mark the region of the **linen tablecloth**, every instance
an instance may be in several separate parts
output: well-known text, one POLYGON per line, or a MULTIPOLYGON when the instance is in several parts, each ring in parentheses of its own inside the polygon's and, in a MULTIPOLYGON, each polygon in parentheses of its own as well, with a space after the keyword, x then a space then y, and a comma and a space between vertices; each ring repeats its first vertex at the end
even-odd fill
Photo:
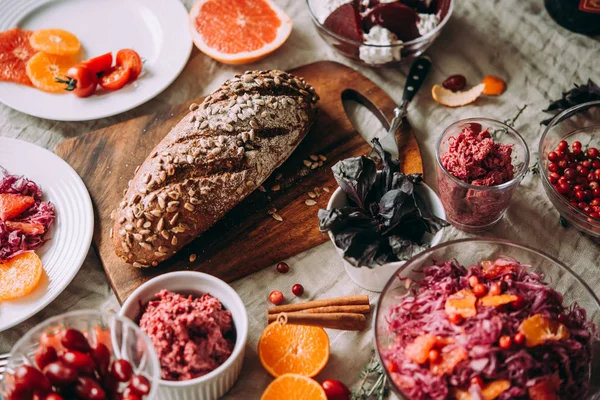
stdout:
MULTIPOLYGON (((546 12, 542 0, 457 0, 454 14, 440 37, 428 52, 434 62, 431 76, 409 109, 409 118, 420 143, 425 166, 425 181, 436 188, 434 149, 435 140, 445 127, 463 117, 484 116, 504 120, 514 116, 518 106, 528 105, 515 127, 527 139, 534 160, 541 129, 539 123, 545 116, 540 112, 549 102, 576 83, 584 83, 589 78, 599 80, 600 43, 598 39, 572 33, 558 26, 546 12), (472 85, 488 74, 503 77, 509 85, 503 96, 481 98, 473 105, 455 109, 445 108, 434 102, 429 93, 431 86, 456 73, 465 75, 472 85)), ((326 59, 338 61, 357 69, 384 88, 399 103, 408 67, 373 69, 358 66, 339 56, 322 41, 312 23, 305 2, 301 0, 274 0, 293 18, 294 30, 285 45, 272 55, 250 66, 229 66, 218 63, 194 49, 187 65, 175 82, 156 98, 129 112, 101 120, 85 122, 57 122, 30 117, 0 104, 0 135, 25 140, 51 149, 62 140, 157 110, 165 104, 177 104, 210 92, 232 75, 248 69, 288 69, 311 62, 326 59)), ((328 242, 287 260, 292 269, 285 275, 276 273, 273 266, 233 283, 248 309, 250 325, 250 333, 244 368, 239 381, 225 398, 230 399, 257 398, 272 379, 261 367, 256 350, 257 341, 264 327, 268 293, 274 289, 289 290, 295 282, 305 286, 305 299, 312 299, 366 293, 350 281, 332 244, 328 242)), ((543 192, 539 177, 529 174, 516 193, 504 219, 484 236, 494 236, 521 242, 545 251, 571 266, 599 294, 600 241, 581 234, 573 228, 560 226, 558 214, 543 192)), ((119 306, 111 290, 95 252, 91 249, 83 266, 71 285, 46 309, 18 326, 0 334, 0 352, 6 352, 30 328, 48 317, 71 310, 86 309, 118 310, 119 306)), ((370 358, 374 341, 369 330, 361 333, 329 331, 331 342, 331 359, 319 378, 335 378, 353 386, 358 380, 361 368, 370 358)), ((453 228, 446 228, 444 241, 469 236, 453 228)), ((189 10, 194 0, 183 0, 189 10)), ((378 296, 369 292, 373 303, 378 296)))

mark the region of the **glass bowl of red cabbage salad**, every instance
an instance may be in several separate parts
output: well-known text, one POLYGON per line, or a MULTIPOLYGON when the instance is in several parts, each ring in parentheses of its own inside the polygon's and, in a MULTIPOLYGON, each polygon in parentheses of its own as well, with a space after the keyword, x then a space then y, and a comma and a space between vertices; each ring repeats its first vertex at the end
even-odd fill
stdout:
POLYGON ((427 250, 407 262, 387 284, 378 302, 374 327, 377 351, 391 388, 402 399, 416 400, 425 399, 491 400, 524 399, 589 399, 600 394, 600 340, 597 327, 600 323, 600 300, 583 280, 568 267, 548 255, 523 245, 505 240, 481 238, 451 241, 427 250))

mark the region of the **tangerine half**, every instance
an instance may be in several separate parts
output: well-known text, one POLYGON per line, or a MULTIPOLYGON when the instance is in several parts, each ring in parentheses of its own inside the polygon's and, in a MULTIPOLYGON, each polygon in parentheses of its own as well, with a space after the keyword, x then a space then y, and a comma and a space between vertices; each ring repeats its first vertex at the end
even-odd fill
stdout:
POLYGON ((74 55, 78 53, 81 47, 79 40, 75 35, 67 31, 60 29, 42 29, 36 31, 31 35, 30 40, 31 45, 35 50, 46 53, 56 55, 74 55))
POLYGON ((4 262, 0 263, 0 300, 14 300, 25 296, 31 293, 38 285, 41 279, 43 271, 41 259, 33 252, 26 252, 15 256, 4 262))
POLYGON ((45 91, 55 93, 66 93, 66 83, 57 82, 55 78, 63 78, 70 67, 76 64, 76 58, 72 56, 60 56, 39 52, 28 61, 27 66, 27 74, 34 86, 45 91))
POLYGON ((22 30, 18 28, 14 28, 4 32, 0 32, 0 81, 5 81, 28 85, 32 84, 26 73, 26 66, 28 61, 36 52, 32 47, 29 40, 33 31, 22 30))
POLYGON ((319 383, 308 377, 297 374, 284 374, 271 382, 262 395, 260 400, 279 400, 283 399, 290 400, 328 400, 325 391, 319 383))

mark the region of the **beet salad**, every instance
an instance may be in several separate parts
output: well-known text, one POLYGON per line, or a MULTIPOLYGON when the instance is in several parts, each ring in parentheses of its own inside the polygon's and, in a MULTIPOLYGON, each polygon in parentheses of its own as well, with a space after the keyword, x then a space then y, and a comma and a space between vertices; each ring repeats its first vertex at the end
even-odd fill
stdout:
POLYGON ((384 365, 389 372, 394 383, 408 399, 506 400, 511 399, 583 399, 590 386, 589 379, 592 339, 596 328, 587 320, 585 310, 576 304, 563 305, 563 296, 546 284, 541 276, 531 271, 530 267, 510 258, 501 258, 493 261, 484 261, 466 268, 453 261, 438 262, 422 270, 423 278, 411 284, 411 291, 399 298, 386 320, 394 342, 389 347, 380 349, 384 365))

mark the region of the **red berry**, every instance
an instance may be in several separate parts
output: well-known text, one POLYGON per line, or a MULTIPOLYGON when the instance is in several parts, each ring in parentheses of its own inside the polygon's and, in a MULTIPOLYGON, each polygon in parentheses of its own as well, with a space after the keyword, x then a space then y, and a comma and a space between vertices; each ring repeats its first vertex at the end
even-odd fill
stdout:
POLYGON ((526 342, 525 341, 526 338, 525 338, 524 334, 520 333, 516 333, 513 340, 517 345, 521 345, 526 342))
POLYGON ((590 160, 585 160, 583 161, 582 161, 580 165, 585 168, 590 168, 592 164, 590 160))
POLYGON ((486 295, 487 291, 487 287, 484 285, 480 283, 479 283, 472 288, 473 294, 478 297, 482 297, 486 295))
POLYGON ((568 165, 567 161, 563 159, 564 160, 560 160, 557 164, 560 169, 565 169, 568 165))
POLYGON ((548 170, 551 172, 557 172, 559 168, 557 163, 556 163, 553 162, 548 165, 548 170))
POLYGON ((142 395, 146 395, 150 392, 151 386, 149 380, 145 376, 139 375, 134 375, 131 380, 128 387, 133 394, 142 395))
POLYGON ((121 359, 116 359, 112 364, 110 370, 111 374, 117 381, 122 382, 127 382, 130 380, 133 373, 133 369, 131 365, 127 360, 121 359))
POLYGON ((581 142, 577 141, 574 141, 571 145, 572 148, 575 149, 579 148, 580 150, 582 147, 582 146, 581 142))
POLYGON ((567 183, 559 183, 557 186, 557 191, 561 194, 567 194, 569 193, 571 189, 569 184, 567 183))
POLYGON ((499 295, 503 292, 499 283, 494 283, 490 286, 489 293, 490 295, 495 296, 499 295))
POLYGON ((399 371, 396 365, 396 364, 391 361, 389 361, 386 365, 387 370, 391 373, 395 373, 399 371))
POLYGON ((292 288, 292 293, 296 296, 301 296, 304 292, 304 287, 300 284, 294 284, 292 288))
POLYGON ((42 399, 47 400, 64 400, 64 398, 60 395, 56 393, 52 393, 48 394, 42 399))
POLYGON ((511 301, 511 308, 514 310, 518 310, 524 307, 526 302, 523 296, 518 295, 516 301, 515 299, 512 303, 511 301))
POLYGON ((90 350, 90 346, 87 340, 83 334, 79 331, 75 329, 70 328, 63 331, 61 339, 61 343, 66 349, 88 353, 90 350))
POLYGON ((588 168, 584 167, 583 167, 578 171, 579 176, 584 177, 586 177, 590 172, 588 168))
POLYGON ((281 291, 275 290, 269 294, 269 301, 275 305, 279 305, 283 303, 284 299, 284 297, 281 291))
POLYGON ((558 160, 558 154, 555 152, 553 151, 549 153, 547 158, 548 158, 549 161, 554 163, 555 162, 558 160))
POLYGON ((448 316, 449 320, 452 324, 456 325, 460 324, 463 320, 463 317, 459 314, 452 314, 448 316))
POLYGON ((477 276, 473 275, 468 278, 468 280, 469 286, 472 287, 476 286, 479 282, 479 280, 477 276))
POLYGON ((483 387, 483 379, 479 376, 475 376, 477 377, 473 377, 470 381, 470 386, 476 386, 483 387))
POLYGON ((512 345, 512 339, 510 336, 506 335, 502 336, 501 336, 499 340, 499 346, 503 349, 509 349, 512 345))
POLYGON ((592 168, 595 169, 599 169, 600 167, 600 160, 597 159, 592 161, 592 168))
POLYGON ((459 91, 463 89, 466 85, 466 78, 462 75, 454 75, 447 78, 447 79, 443 81, 442 86, 447 89, 453 91, 459 91))
POLYGON ((59 361, 48 364, 44 369, 43 373, 50 381, 54 386, 65 386, 73 384, 77 379, 78 374, 75 369, 70 367, 59 361))
POLYGON ((42 370, 49 364, 58 360, 57 350, 53 347, 41 346, 36 350, 34 357, 35 363, 40 370, 42 370))
POLYGON ((93 374, 95 367, 95 363, 90 354, 74 351, 70 351, 64 353, 61 357, 62 361, 67 365, 75 369, 80 373, 87 374, 93 374))
POLYGON ((349 400, 351 394, 348 388, 340 381, 331 379, 327 379, 322 382, 322 386, 326 394, 328 400, 349 400))
POLYGON ((567 142, 563 140, 564 141, 559 142, 559 143, 557 147, 558 150, 565 152, 568 150, 569 146, 567 142))
POLYGON ((96 368, 100 374, 105 374, 108 370, 110 362, 111 356, 110 351, 107 346, 102 343, 98 343, 92 347, 91 352, 91 356, 94 361, 96 368))
POLYGON ((571 168, 566 168, 563 173, 563 174, 568 180, 575 179, 577 175, 577 171, 571 168))
POLYGON ((434 363, 438 360, 440 355, 438 350, 436 349, 431 349, 428 354, 428 357, 429 361, 434 363))
POLYGON ((17 368, 13 376, 15 389, 20 390, 31 390, 35 392, 47 393, 47 392, 51 391, 51 384, 47 377, 46 377, 35 367, 27 365, 23 365, 17 368))
POLYGON ((79 377, 77 383, 74 388, 76 396, 80 399, 91 400, 102 400, 106 399, 106 395, 102 387, 96 380, 89 377, 79 377))
POLYGON ((284 274, 288 272, 289 270, 289 266, 287 263, 283 262, 279 262, 276 267, 277 271, 284 274))
POLYGON ((588 149, 587 152, 588 157, 594 159, 598 157, 599 155, 599 150, 595 148, 592 147, 588 149))
POLYGON ((585 200, 585 196, 586 197, 584 192, 580 190, 579 190, 575 192, 575 199, 576 197, 577 201, 581 201, 585 200))

